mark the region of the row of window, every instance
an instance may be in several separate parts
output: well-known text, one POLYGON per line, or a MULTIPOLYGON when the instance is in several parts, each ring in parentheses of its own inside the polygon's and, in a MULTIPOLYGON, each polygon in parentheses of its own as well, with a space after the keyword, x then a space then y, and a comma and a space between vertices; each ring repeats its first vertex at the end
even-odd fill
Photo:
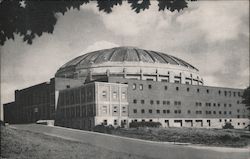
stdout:
MULTIPOLYGON (((166 100, 162 101, 162 104, 165 105, 170 105, 170 101, 164 101, 166 100)), ((174 105, 181 105, 181 101, 174 101, 174 105)), ((150 100, 150 104, 153 105, 154 104, 154 100, 150 100)), ((133 102, 135 104, 137 104, 137 99, 134 99, 133 102)), ((145 100, 141 100, 141 104, 145 104, 145 100)), ((157 99, 156 104, 159 105, 160 103, 159 99, 158 101, 157 99)))
MULTIPOLYGON (((114 99, 118 99, 118 92, 117 91, 113 91, 112 94, 112 98, 114 99)), ((102 96, 103 98, 107 98, 107 91, 103 90, 102 92, 102 96)), ((122 92, 121 97, 122 99, 126 99, 126 92, 122 92)))
MULTIPOLYGON (((213 106, 211 105, 213 104, 214 108, 216 106, 220 107, 222 105, 219 103, 215 104, 217 103, 205 103, 205 106, 209 107, 213 106)), ((181 101, 174 101, 174 105, 176 106, 180 106, 181 105, 181 101)), ((170 101, 167 101, 163 100, 162 102, 163 105, 170 105, 170 101)), ((233 104, 229 103, 230 104, 224 103, 224 107, 228 107, 226 106, 232 107, 232 105, 233 104)), ((195 105, 198 106, 202 106, 202 103, 200 102, 196 102, 195 105)), ((136 104, 138 103, 137 99, 135 99, 134 98, 133 103, 136 104)), ((158 105, 162 103, 160 102, 159 100, 156 100, 156 104, 158 105)), ((152 105, 154 104, 154 100, 150 100, 150 104, 152 105)), ((141 104, 145 104, 145 100, 141 100, 141 102, 140 100, 141 104)), ((239 101, 238 103, 240 103, 239 101)))
MULTIPOLYGON (((218 111, 218 114, 222 114, 227 115, 227 114, 232 115, 232 111, 218 111)), ((205 114, 209 115, 213 114, 217 114, 217 112, 215 111, 204 111, 205 114)), ((172 112, 168 109, 169 110, 162 110, 163 115, 164 114, 168 114, 172 112)), ((175 113, 173 114, 181 114, 181 110, 180 109, 172 111, 175 113)), ((201 110, 197 110, 196 109, 195 114, 202 114, 202 111, 201 110)), ((133 113, 135 114, 139 112, 138 111, 137 109, 133 109, 133 113)), ((148 113, 151 113, 149 114, 153 113, 153 110, 152 109, 148 109, 148 113)), ((158 114, 162 113, 161 112, 161 110, 157 109, 156 112, 158 114)), ((145 113, 145 109, 141 109, 141 113, 143 114, 145 113)), ((191 110, 187 110, 187 114, 191 114, 191 110)))
MULTIPOLYGON (((227 96, 231 97, 232 96, 236 97, 238 95, 240 98, 241 94, 242 93, 238 92, 224 91, 224 95, 227 96)), ((139 84, 139 90, 143 90, 144 89, 143 84, 139 84)), ((137 85, 135 83, 132 85, 132 89, 135 90, 136 90, 137 85)), ((148 84, 148 89, 152 89, 152 85, 150 84, 148 84)), ((206 89, 206 93, 209 94, 210 92, 210 90, 208 89, 206 89)), ((164 89, 167 90, 168 90, 168 86, 164 86, 164 89)), ((190 90, 189 86, 187 89, 186 87, 187 92, 191 91, 190 90)), ((196 90, 198 94, 200 91, 200 89, 198 88, 196 90)), ((220 90, 219 90, 218 93, 220 96, 222 91, 220 90)), ((176 87, 176 91, 179 91, 179 87, 176 87)), ((176 83, 178 83, 177 81, 176 83)))

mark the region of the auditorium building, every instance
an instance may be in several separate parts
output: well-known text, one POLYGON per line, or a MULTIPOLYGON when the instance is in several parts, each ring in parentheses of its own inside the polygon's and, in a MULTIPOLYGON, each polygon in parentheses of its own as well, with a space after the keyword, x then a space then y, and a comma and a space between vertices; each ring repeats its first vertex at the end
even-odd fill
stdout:
POLYGON ((242 101, 243 90, 239 89, 205 86, 203 79, 199 74, 199 70, 195 67, 179 58, 163 53, 131 47, 117 47, 84 54, 64 64, 49 81, 20 90, 15 90, 15 101, 10 103, 4 104, 4 118, 5 122, 14 123, 33 123, 39 120, 54 120, 56 125, 78 129, 91 130, 94 126, 99 124, 129 127, 129 123, 143 121, 156 122, 160 122, 163 127, 185 127, 208 128, 222 128, 228 121, 236 128, 245 128, 249 123, 248 115, 249 113, 242 101))

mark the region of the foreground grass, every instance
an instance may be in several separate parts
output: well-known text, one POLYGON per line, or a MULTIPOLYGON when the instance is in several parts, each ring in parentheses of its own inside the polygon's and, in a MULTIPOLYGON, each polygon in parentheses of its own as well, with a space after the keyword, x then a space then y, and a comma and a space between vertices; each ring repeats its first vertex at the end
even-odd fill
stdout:
POLYGON ((239 130, 234 130, 212 129, 206 129, 184 128, 137 128, 139 129, 133 128, 129 128, 131 129, 117 129, 112 131, 112 134, 116 135, 142 139, 154 141, 173 142, 189 143, 196 144, 200 144, 212 146, 238 147, 244 147, 250 145, 250 132, 239 130))
POLYGON ((43 134, 30 132, 31 131, 18 130, 7 127, 1 127, 1 153, 0 158, 21 159, 52 159, 50 158, 57 159, 79 159, 77 158, 86 159, 143 159, 147 158, 143 156, 138 156, 130 154, 117 152, 112 151, 90 145, 84 143, 73 141, 68 140, 60 138, 48 136, 43 134))

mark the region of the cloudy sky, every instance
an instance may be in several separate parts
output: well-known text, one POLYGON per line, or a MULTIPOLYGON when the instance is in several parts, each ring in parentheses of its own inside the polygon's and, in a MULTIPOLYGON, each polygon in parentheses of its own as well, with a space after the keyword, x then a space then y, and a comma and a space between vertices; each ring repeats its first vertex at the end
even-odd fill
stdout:
POLYGON ((205 85, 239 88, 246 88, 249 82, 249 1, 215 1, 189 2, 189 9, 179 12, 159 11, 156 3, 152 2, 149 10, 137 14, 131 10, 129 5, 125 2, 120 6, 115 7, 111 14, 107 14, 103 12, 99 12, 96 6, 96 2, 82 6, 80 11, 71 9, 65 15, 57 14, 58 20, 53 34, 48 34, 44 33, 41 37, 35 38, 31 46, 23 42, 21 37, 16 35, 14 40, 9 40, 0 48, 1 56, 1 104, 14 100, 14 90, 24 88, 42 82, 48 81, 52 78, 59 67, 74 57, 84 54, 90 51, 118 46, 135 46, 141 48, 164 52, 183 59, 200 69, 200 75, 204 77, 205 85))

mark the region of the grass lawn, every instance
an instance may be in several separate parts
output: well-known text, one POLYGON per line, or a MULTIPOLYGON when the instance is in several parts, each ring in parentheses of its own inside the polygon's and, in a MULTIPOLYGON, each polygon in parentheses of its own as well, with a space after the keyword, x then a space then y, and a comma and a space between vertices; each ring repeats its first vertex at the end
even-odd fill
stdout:
POLYGON ((237 147, 242 147, 249 146, 250 144, 250 132, 248 131, 228 129, 204 129, 198 128, 200 129, 190 128, 136 128, 130 128, 128 129, 117 129, 112 131, 111 133, 115 135, 124 136, 128 137, 135 138, 150 140, 154 141, 177 142, 185 143, 200 144, 212 146, 216 146, 237 147))
POLYGON ((130 154, 111 151, 98 147, 79 142, 67 140, 61 138, 53 137, 38 133, 34 133, 29 131, 19 130, 13 129, 7 126, 3 128, 1 125, 1 159, 5 158, 14 159, 74 159, 80 159, 78 158, 85 159, 147 159, 143 156, 138 156, 130 154))

